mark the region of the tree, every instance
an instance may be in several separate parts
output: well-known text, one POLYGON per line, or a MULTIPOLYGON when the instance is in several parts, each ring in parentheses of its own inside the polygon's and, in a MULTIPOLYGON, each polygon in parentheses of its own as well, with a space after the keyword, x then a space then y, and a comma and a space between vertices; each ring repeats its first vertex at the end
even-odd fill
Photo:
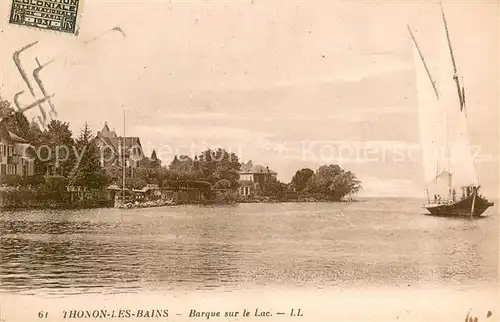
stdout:
POLYGON ((214 151, 209 149, 201 153, 198 159, 199 161, 199 168, 201 173, 202 179, 213 184, 220 180, 225 179, 231 182, 231 187, 234 188, 238 187, 239 173, 241 166, 238 158, 234 153, 230 153, 223 149, 220 148, 214 151))
POLYGON ((14 109, 9 101, 2 100, 0 96, 0 119, 4 119, 6 123, 8 129, 13 133, 25 139, 30 140, 30 124, 25 115, 21 112, 14 109))
POLYGON ((47 200, 58 201, 58 202, 65 201, 68 196, 67 187, 67 180, 62 176, 46 176, 45 179, 45 184, 41 188, 41 195, 43 199, 47 200))
POLYGON ((10 118, 12 117, 14 113, 14 109, 11 107, 11 103, 9 101, 3 100, 0 96, 0 118, 10 118))
POLYGON ((274 198, 278 200, 280 200, 284 199, 287 191, 288 185, 277 180, 271 180, 267 182, 266 182, 263 187, 262 192, 264 196, 274 198))
POLYGON ((214 185, 216 189, 230 189, 232 186, 232 182, 226 179, 222 179, 218 181, 214 185))
POLYGON ((179 156, 175 155, 168 168, 160 168, 162 170, 155 174, 156 179, 162 186, 177 187, 185 186, 194 187, 202 187, 205 196, 212 197, 211 190, 212 186, 218 189, 234 189, 238 187, 239 174, 240 164, 236 155, 228 152, 223 149, 211 150, 210 149, 200 153, 200 155, 193 158, 185 155, 179 156))
POLYGON ((107 178, 100 166, 100 152, 95 139, 90 129, 86 123, 79 137, 76 141, 75 145, 78 152, 81 157, 81 159, 77 161, 71 175, 70 183, 74 186, 78 186, 90 189, 99 189, 104 187, 108 182, 107 178))
POLYGON ((28 135, 26 138, 30 143, 31 144, 36 147, 40 146, 43 132, 42 131, 39 126, 36 122, 33 121, 29 123, 29 128, 28 135))
POLYGON ((194 163, 193 159, 186 155, 182 155, 178 157, 179 156, 175 155, 173 160, 169 166, 169 170, 174 171, 180 173, 185 173, 190 172, 194 170, 194 163))
POLYGON ((148 182, 147 181, 145 177, 141 176, 137 176, 133 175, 135 176, 129 176, 125 178, 125 187, 129 189, 140 189, 145 187, 148 182))
POLYGON ((195 181, 202 180, 203 176, 200 170, 199 162, 196 156, 193 161, 191 157, 184 155, 178 156, 176 155, 171 163, 168 168, 167 173, 167 179, 171 182, 175 181, 177 184, 188 181, 195 181))
POLYGON ((337 165, 323 165, 307 180, 306 185, 303 191, 307 193, 321 196, 323 198, 330 200, 342 200, 345 196, 354 194, 360 191, 362 188, 360 180, 350 171, 346 171, 337 165))
POLYGON ((52 120, 47 126, 46 131, 42 132, 40 137, 37 143, 39 146, 44 145, 48 147, 48 149, 40 149, 41 154, 40 157, 39 168, 46 173, 53 175, 61 175, 67 177, 75 166, 76 158, 74 151, 74 147, 75 143, 72 137, 72 132, 69 128, 69 124, 58 120, 52 120))
POLYGON ((241 170, 246 171, 248 171, 252 169, 254 165, 253 164, 252 160, 249 160, 247 163, 243 162, 241 164, 241 170))
POLYGON ((296 172, 293 178, 292 177, 291 185, 295 190, 295 191, 299 192, 305 189, 307 184, 307 181, 314 175, 314 171, 308 168, 304 168, 296 172))
POLYGON ((108 183, 113 183, 119 185, 121 188, 122 182, 123 170, 121 166, 115 164, 105 168, 105 173, 108 178, 108 183))
POLYGON ((350 171, 346 171, 348 172, 343 172, 337 183, 337 189, 343 196, 347 195, 351 195, 359 192, 362 188, 361 181, 357 178, 355 174, 350 171))

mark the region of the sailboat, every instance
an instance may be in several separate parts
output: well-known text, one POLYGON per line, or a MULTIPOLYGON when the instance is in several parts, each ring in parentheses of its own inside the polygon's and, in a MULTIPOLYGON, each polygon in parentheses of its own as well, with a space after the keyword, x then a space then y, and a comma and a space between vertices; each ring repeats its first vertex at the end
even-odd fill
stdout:
POLYGON ((422 206, 432 215, 445 216, 462 216, 479 217, 490 207, 494 204, 481 195, 470 144, 467 127, 467 109, 463 79, 459 76, 454 55, 447 23, 442 4, 441 13, 444 26, 439 38, 438 71, 437 80, 433 77, 410 26, 408 28, 414 47, 419 113, 420 138, 425 181, 427 185, 427 204, 422 206))

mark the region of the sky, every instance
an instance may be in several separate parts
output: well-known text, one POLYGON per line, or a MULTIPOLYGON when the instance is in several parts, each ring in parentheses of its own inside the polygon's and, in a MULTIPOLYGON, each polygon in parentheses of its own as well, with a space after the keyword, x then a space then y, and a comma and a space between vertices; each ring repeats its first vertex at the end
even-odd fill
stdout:
MULTIPOLYGON (((222 147, 234 152, 245 161, 251 160, 277 171, 280 181, 289 182, 297 170, 306 167, 316 169, 320 164, 335 163, 355 172, 364 184, 363 195, 424 197, 423 171, 419 155, 415 151, 419 143, 415 67, 407 24, 411 26, 423 52, 431 57, 435 46, 435 33, 443 27, 438 3, 430 1, 265 1, 261 0, 237 1, 162 1, 87 0, 82 7, 78 36, 8 24, 7 18, 0 22, 0 96, 11 101, 15 93, 27 89, 12 61, 13 51, 36 40, 38 44, 21 56, 28 71, 35 68, 35 56, 43 63, 56 59, 41 73, 47 90, 55 94, 54 101, 60 120, 69 121, 75 134, 87 122, 94 131, 100 130, 106 121, 119 135, 123 135, 123 110, 126 116, 126 136, 139 136, 147 155, 154 149, 165 164, 169 164, 174 154, 194 155, 206 148, 222 147), (117 26, 124 31, 125 36, 115 32, 106 33, 96 41, 85 42, 117 26)), ((443 1, 460 75, 464 78, 467 91, 469 129, 472 144, 478 153, 477 172, 485 194, 496 197, 498 193, 498 89, 498 4, 494 1, 443 1)), ((8 17, 10 1, 1 1, 0 17, 8 17)), ((23 93, 21 101, 28 105, 33 99, 23 93)))

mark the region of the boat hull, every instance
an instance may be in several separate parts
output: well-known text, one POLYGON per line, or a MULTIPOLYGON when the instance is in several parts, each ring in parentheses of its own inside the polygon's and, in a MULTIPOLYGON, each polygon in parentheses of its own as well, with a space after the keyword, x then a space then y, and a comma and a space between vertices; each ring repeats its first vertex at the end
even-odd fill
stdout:
POLYGON ((425 205, 424 207, 429 211, 431 215, 440 216, 465 217, 479 217, 483 215, 486 210, 490 207, 494 205, 494 203, 490 202, 484 198, 476 195, 475 202, 474 199, 474 194, 466 198, 452 202, 441 203, 425 205), (472 214, 470 213, 473 208, 472 214), (474 202, 474 208, 472 207, 474 202))

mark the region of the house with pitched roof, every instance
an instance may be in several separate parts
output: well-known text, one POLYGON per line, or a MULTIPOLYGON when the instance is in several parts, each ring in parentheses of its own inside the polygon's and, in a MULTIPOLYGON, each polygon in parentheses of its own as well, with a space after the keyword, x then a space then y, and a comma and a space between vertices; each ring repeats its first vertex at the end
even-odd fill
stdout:
POLYGON ((122 165, 124 161, 126 167, 138 167, 141 161, 144 157, 142 146, 139 137, 127 137, 117 136, 116 131, 111 131, 106 121, 102 130, 97 132, 97 136, 96 137, 98 146, 100 149, 100 160, 101 166, 105 168, 114 165, 122 165))
POLYGON ((34 175, 34 158, 29 156, 28 152, 30 145, 27 140, 15 134, 8 129, 6 123, 3 119, 0 119, 0 175, 9 175, 32 176, 34 175))
POLYGON ((277 180, 277 172, 270 169, 261 165, 253 165, 252 161, 248 161, 248 163, 241 163, 241 169, 239 173, 240 177, 239 181, 240 185, 238 193, 243 196, 247 196, 251 195, 260 190, 268 183, 273 182, 277 180))

